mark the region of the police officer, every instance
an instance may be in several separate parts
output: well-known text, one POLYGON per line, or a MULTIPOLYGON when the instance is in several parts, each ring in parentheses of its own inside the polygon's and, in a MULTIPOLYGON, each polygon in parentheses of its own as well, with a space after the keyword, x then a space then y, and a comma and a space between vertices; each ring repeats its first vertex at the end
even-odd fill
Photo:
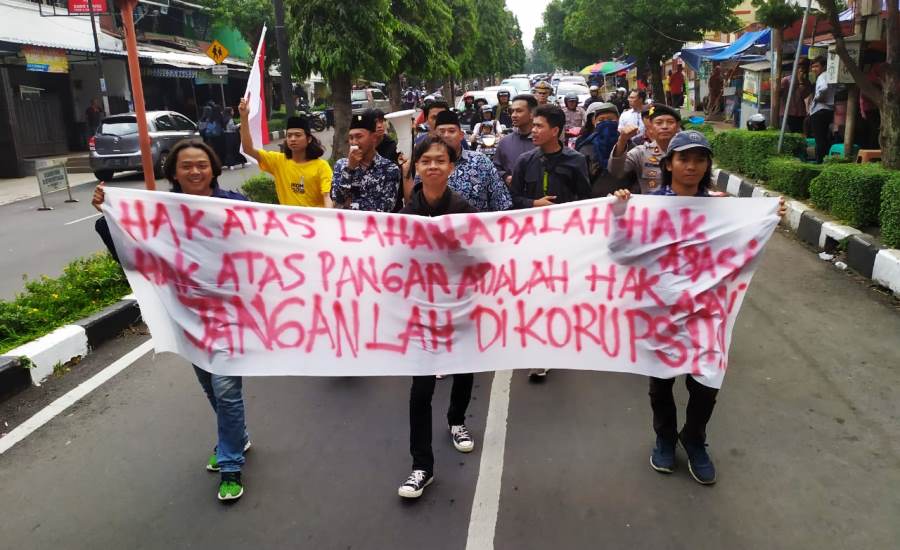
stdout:
POLYGON ((539 81, 534 87, 532 91, 538 103, 538 106, 548 104, 549 98, 553 92, 553 88, 548 82, 544 81, 539 81))
POLYGON ((648 117, 653 129, 650 133, 653 140, 628 150, 629 141, 638 134, 638 127, 628 124, 621 129, 619 138, 610 155, 608 169, 613 176, 621 180, 626 180, 632 177, 636 177, 642 193, 647 194, 657 189, 662 181, 660 163, 673 136, 679 131, 681 118, 677 110, 663 104, 655 103, 648 108, 648 117))

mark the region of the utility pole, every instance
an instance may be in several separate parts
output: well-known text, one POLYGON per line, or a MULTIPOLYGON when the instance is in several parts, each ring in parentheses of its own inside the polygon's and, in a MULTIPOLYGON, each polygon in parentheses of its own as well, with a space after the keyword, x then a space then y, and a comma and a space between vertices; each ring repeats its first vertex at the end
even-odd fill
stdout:
POLYGON ((295 115, 295 107, 293 97, 291 75, 292 63, 290 62, 289 51, 286 39, 284 23, 284 7, 283 0, 273 0, 275 15, 275 27, 276 43, 280 61, 281 84, 282 98, 285 104, 287 117, 295 115))
POLYGON ((93 0, 88 0, 89 15, 92 28, 92 35, 95 49, 95 53, 101 96, 105 115, 111 115, 110 110, 106 83, 103 70, 101 53, 99 45, 95 20, 93 0))

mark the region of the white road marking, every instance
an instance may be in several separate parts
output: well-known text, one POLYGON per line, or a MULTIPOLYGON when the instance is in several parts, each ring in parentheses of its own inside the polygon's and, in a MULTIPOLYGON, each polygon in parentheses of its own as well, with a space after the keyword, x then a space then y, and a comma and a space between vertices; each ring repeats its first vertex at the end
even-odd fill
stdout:
POLYGON ((4 453, 25 438, 107 381, 131 365, 154 348, 152 339, 138 346, 93 376, 50 404, 0 439, 0 456, 4 453))
POLYGON ((97 213, 88 216, 71 221, 64 224, 66 226, 81 222, 82 221, 88 220, 102 215, 102 213, 97 213))
POLYGON ((466 545, 466 550, 493 550, 495 532, 498 515, 504 459, 511 381, 513 370, 495 371, 490 397, 490 401, 483 440, 479 472, 471 512, 466 545))

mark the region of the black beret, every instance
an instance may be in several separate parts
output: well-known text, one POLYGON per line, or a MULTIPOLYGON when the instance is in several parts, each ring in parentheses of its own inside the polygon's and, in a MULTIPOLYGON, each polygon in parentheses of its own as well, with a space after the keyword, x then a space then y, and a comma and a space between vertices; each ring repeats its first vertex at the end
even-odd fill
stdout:
POLYGON ((438 113, 436 119, 435 125, 436 127, 441 125, 452 124, 460 127, 460 122, 458 114, 455 111, 445 110, 438 113))
POLYGON ((354 114, 351 119, 350 129, 364 129, 375 133, 377 123, 376 116, 372 113, 367 111, 361 114, 354 114))
POLYGON ((681 122, 681 116, 679 111, 669 106, 658 103, 653 103, 644 111, 647 112, 646 116, 651 120, 659 116, 668 115, 673 117, 677 121, 681 122))

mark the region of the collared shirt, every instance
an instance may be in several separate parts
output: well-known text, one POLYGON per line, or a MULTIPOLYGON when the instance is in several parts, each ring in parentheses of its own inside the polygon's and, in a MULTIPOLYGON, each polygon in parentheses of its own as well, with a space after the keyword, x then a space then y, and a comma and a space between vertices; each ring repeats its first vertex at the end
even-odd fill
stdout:
MULTIPOLYGON (((490 159, 484 154, 472 151, 463 150, 448 180, 448 187, 464 199, 473 207, 481 212, 508 210, 512 207, 512 200, 509 190, 498 174, 490 159)), ((416 185, 422 181, 416 175, 416 185)))
POLYGON ((535 146, 531 138, 531 134, 521 134, 517 128, 513 133, 499 140, 493 160, 493 163, 501 180, 505 180, 506 176, 511 176, 517 160, 524 153, 534 149, 535 146))
POLYGON ((347 167, 348 159, 344 157, 335 163, 334 167, 331 196, 337 208, 382 212, 390 212, 394 209, 401 180, 400 168, 394 163, 376 153, 372 162, 368 167, 360 166, 352 170, 347 167))
POLYGON ((621 156, 615 156, 615 148, 611 151, 608 167, 609 171, 616 179, 626 179, 629 174, 635 174, 640 185, 641 193, 648 194, 657 188, 662 182, 662 175, 660 163, 665 153, 654 140, 649 143, 636 146, 621 156))
POLYGON ((809 113, 811 115, 817 112, 825 109, 830 110, 834 110, 834 88, 829 85, 827 81, 827 73, 823 72, 817 77, 816 81, 812 104, 809 113))
POLYGON ((637 111, 632 108, 629 108, 623 112, 619 120, 618 128, 621 133, 626 125, 631 125, 636 127, 639 129, 638 134, 639 136, 645 134, 645 127, 641 115, 641 111, 637 111))
POLYGON ((580 106, 578 106, 573 110, 566 107, 564 111, 566 119, 565 128, 581 128, 584 124, 585 110, 580 106))

